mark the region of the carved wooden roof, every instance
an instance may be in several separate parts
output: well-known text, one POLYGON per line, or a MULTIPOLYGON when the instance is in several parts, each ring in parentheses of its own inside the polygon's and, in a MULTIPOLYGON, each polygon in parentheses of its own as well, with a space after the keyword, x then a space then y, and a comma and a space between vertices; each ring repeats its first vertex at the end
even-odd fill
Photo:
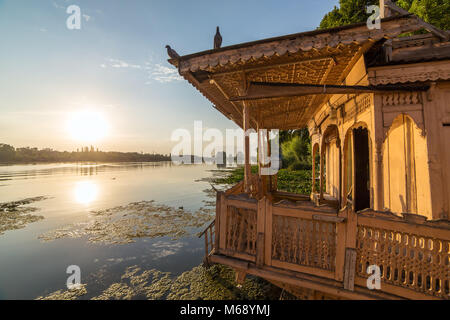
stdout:
POLYGON ((244 95, 249 82, 309 84, 324 84, 337 85, 341 84, 359 58, 379 40, 393 38, 403 33, 420 29, 415 16, 405 15, 381 20, 381 29, 369 30, 365 23, 324 30, 319 30, 241 44, 184 56, 179 59, 170 59, 169 62, 178 68, 180 74, 210 100, 219 111, 242 127, 242 118, 243 102, 250 106, 251 125, 256 128, 256 123, 261 128, 293 129, 304 127, 316 110, 327 101, 327 95, 323 94, 262 99, 247 101, 230 101, 230 98, 244 95))

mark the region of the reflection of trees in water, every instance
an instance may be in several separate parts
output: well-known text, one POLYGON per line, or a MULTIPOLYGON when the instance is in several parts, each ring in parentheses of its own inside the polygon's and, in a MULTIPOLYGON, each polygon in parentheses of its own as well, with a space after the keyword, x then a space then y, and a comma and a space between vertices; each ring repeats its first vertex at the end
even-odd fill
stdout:
POLYGON ((92 176, 104 172, 110 172, 129 171, 138 169, 143 170, 146 168, 162 168, 171 167, 173 164, 169 161, 164 161, 160 162, 143 162, 135 163, 131 162, 117 163, 74 163, 65 165, 63 164, 56 164, 57 166, 49 168, 41 168, 37 169, 23 170, 23 166, 19 171, 11 171, 0 173, 0 181, 4 180, 19 179, 31 179, 42 176, 49 176, 59 174, 73 174, 83 176, 92 176))

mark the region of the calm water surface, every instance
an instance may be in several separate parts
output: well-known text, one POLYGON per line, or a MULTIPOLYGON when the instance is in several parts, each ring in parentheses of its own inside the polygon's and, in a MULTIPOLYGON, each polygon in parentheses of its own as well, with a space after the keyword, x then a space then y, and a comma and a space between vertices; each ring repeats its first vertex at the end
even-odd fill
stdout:
POLYGON ((35 214, 44 216, 43 220, 29 224, 23 229, 8 231, 0 237, 0 299, 32 299, 65 288, 67 278, 66 269, 69 265, 80 265, 82 283, 88 283, 95 290, 88 295, 96 295, 95 288, 102 290, 110 283, 120 280, 120 276, 128 266, 137 265, 143 268, 153 268, 177 275, 200 264, 203 257, 203 241, 194 235, 184 237, 175 241, 166 237, 137 239, 135 243, 120 245, 107 245, 88 242, 86 238, 66 238, 48 242, 44 242, 38 239, 39 234, 85 220, 91 210, 99 210, 144 200, 154 200, 159 204, 164 204, 194 212, 211 200, 204 191, 210 187, 207 182, 195 180, 210 177, 215 167, 206 165, 176 166, 166 163, 123 163, 119 164, 48 164, 0 166, 0 203, 19 200, 39 196, 45 196, 49 198, 29 205, 40 209, 35 214))

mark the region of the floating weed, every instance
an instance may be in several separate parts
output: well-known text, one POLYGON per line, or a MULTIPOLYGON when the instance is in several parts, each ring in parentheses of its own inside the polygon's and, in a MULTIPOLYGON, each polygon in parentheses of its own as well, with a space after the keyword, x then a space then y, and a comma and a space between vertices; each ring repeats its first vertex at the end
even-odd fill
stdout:
MULTIPOLYGON (((237 288, 234 271, 230 268, 222 265, 215 265, 210 268, 198 266, 174 278, 169 272, 164 272, 154 269, 142 270, 138 265, 127 267, 119 282, 112 283, 104 290, 100 294, 92 296, 92 300, 130 300, 139 299, 160 300, 164 299, 173 300, 227 300, 234 299, 239 300, 278 299, 282 291, 268 282, 260 278, 248 276, 241 288, 237 288)), ((38 299, 52 300, 63 299, 77 299, 87 294, 87 288, 85 284, 79 291, 71 290, 64 291, 60 290, 38 299)), ((105 270, 101 271, 99 275, 104 274, 105 270)))
POLYGON ((154 269, 146 270, 142 271, 142 269, 136 265, 127 268, 121 278, 121 282, 112 284, 98 296, 91 298, 94 300, 115 300, 119 299, 123 300, 140 299, 158 300, 164 298, 171 285, 170 273, 161 271, 154 269))
POLYGON ((43 196, 28 198, 22 200, 3 203, 0 203, 0 235, 4 234, 6 231, 24 228, 27 224, 35 222, 45 218, 42 216, 31 214, 31 213, 39 210, 38 208, 32 207, 22 207, 35 202, 40 201, 47 199, 47 198, 43 196))
POLYGON ((86 285, 87 284, 81 284, 79 288, 75 289, 61 290, 56 291, 46 296, 41 296, 35 299, 38 300, 77 300, 78 298, 87 294, 86 285))
POLYGON ((235 274, 232 268, 221 265, 214 265, 210 268, 205 268, 202 266, 198 266, 189 271, 183 273, 174 280, 169 293, 166 299, 173 300, 238 300, 277 299, 280 293, 280 289, 260 278, 248 276, 243 284, 242 288, 237 288, 237 284, 235 281, 235 274))
POLYGON ((93 243, 116 244, 123 244, 135 242, 136 239, 142 238, 170 237, 174 240, 190 235, 189 229, 194 228, 200 228, 213 219, 213 209, 201 208, 193 213, 186 211, 183 209, 157 204, 153 201, 141 201, 104 210, 94 211, 91 212, 89 221, 81 223, 74 224, 48 232, 39 236, 42 241, 51 241, 62 238, 78 238, 87 236, 89 242, 93 243))

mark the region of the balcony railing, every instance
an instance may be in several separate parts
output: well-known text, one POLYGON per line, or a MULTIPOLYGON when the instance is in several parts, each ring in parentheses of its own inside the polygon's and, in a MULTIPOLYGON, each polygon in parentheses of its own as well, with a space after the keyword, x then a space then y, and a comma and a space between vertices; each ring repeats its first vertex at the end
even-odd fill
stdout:
MULTIPOLYGON (((282 200, 280 192, 270 200, 268 196, 258 200, 242 193, 242 187, 237 186, 224 193, 218 192, 216 219, 210 229, 215 228, 214 254, 233 258, 251 264, 260 269, 268 268, 315 276, 332 281, 345 290, 353 291, 356 287, 367 288, 368 266, 377 265, 381 272, 381 292, 391 296, 418 299, 432 298, 449 299, 450 263, 450 225, 448 221, 426 221, 410 216, 403 218, 391 214, 367 210, 356 213, 349 207, 338 211, 331 206, 316 206, 304 197, 299 197, 302 201, 282 200)), ((209 230, 210 238, 213 231, 209 230)))

